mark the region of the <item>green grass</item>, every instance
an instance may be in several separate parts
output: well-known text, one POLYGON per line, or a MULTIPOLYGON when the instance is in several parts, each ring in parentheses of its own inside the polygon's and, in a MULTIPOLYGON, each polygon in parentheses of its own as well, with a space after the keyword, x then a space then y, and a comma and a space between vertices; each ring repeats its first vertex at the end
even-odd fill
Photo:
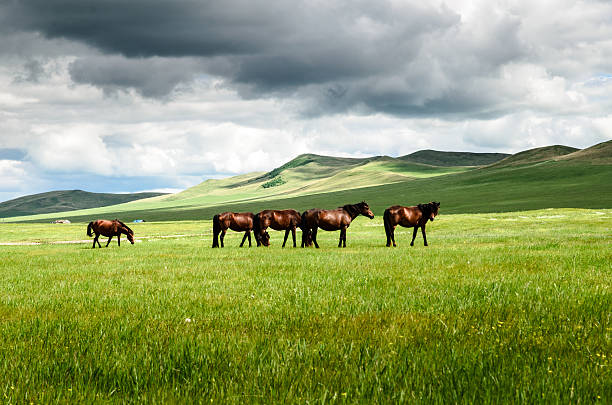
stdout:
MULTIPOLYGON (((606 402, 612 397, 611 361, 612 252, 610 248, 611 210, 560 209, 494 214, 446 215, 443 208, 439 217, 427 226, 429 247, 423 247, 420 235, 412 249, 408 246, 411 230, 398 229, 399 248, 386 248, 381 219, 358 218, 347 231, 347 249, 336 249, 338 233, 320 232, 321 249, 281 249, 282 233, 273 231, 271 248, 237 248, 242 235, 228 232, 225 249, 211 249, 211 221, 195 221, 133 224, 139 243, 92 250, 89 243, 76 245, 0 246, 0 398, 7 403, 85 402, 320 403, 454 403, 546 402, 561 403, 606 402)), ((85 223, 69 225, 33 224, 0 224, 0 242, 84 239, 85 223)))

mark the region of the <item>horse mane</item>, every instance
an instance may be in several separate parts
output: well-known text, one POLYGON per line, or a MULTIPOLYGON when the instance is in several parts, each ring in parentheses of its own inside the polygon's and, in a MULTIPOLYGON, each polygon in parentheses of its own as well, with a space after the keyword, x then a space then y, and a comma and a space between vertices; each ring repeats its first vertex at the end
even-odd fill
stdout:
POLYGON ((425 215, 431 212, 432 210, 431 203, 428 203, 424 204, 418 204, 417 207, 421 212, 425 215))
POLYGON ((126 224, 121 221, 117 219, 114 220, 119 223, 122 227, 127 229, 128 232, 133 234, 133 232, 126 224))
POLYGON ((429 202, 431 203, 422 204, 418 204, 417 207, 425 215, 430 214, 430 213, 435 211, 436 205, 438 208, 440 204, 435 202, 429 202))
POLYGON ((360 211, 356 208, 359 204, 347 204, 338 208, 341 208, 348 212, 351 217, 353 217, 359 215, 360 211))

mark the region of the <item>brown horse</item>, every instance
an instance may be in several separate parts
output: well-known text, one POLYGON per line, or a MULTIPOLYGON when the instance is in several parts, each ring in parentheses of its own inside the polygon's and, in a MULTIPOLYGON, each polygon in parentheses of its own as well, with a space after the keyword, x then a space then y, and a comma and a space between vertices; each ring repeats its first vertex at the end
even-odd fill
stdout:
POLYGON ((213 217, 213 241, 212 248, 219 247, 219 239, 221 243, 220 247, 224 247, 224 239, 227 229, 239 232, 245 232, 244 236, 240 245, 241 248, 248 236, 249 246, 251 248, 251 231, 253 228, 253 222, 254 214, 249 212, 243 213, 223 212, 225 213, 218 214, 213 217))
POLYGON ((254 216, 254 226, 253 228, 258 247, 259 245, 270 246, 269 235, 266 237, 267 232, 265 232, 268 227, 278 231, 285 230, 284 240, 282 246, 284 248, 290 231, 292 232, 293 247, 296 247, 296 228, 300 226, 301 222, 301 216, 298 211, 291 209, 285 210, 264 210, 254 216))
POLYGON ((101 235, 109 237, 106 246, 107 248, 113 236, 117 236, 118 244, 120 247, 120 235, 125 234, 130 242, 134 245, 134 233, 129 227, 119 220, 115 219, 116 220, 97 220, 89 223, 87 229, 87 235, 91 238, 95 232, 95 236, 92 248, 95 248, 96 242, 100 248, 99 237, 101 235))
POLYGON ((329 210, 313 209, 305 211, 302 216, 302 230, 303 234, 302 243, 302 247, 309 246, 311 242, 314 243, 315 247, 319 248, 316 238, 318 228, 328 231, 333 231, 340 230, 340 237, 338 247, 346 247, 346 230, 352 221, 359 215, 363 215, 373 220, 374 215, 365 201, 357 204, 348 204, 333 210, 329 210))
POLYGON ((431 202, 426 204, 419 204, 416 206, 407 207, 403 206, 393 206, 386 209, 383 216, 385 229, 387 240, 386 246, 390 247, 392 242, 395 248, 396 246, 394 235, 395 226, 400 225, 404 227, 414 227, 413 236, 410 245, 414 247, 414 242, 419 226, 421 229, 425 246, 428 246, 425 230, 426 221, 433 221, 439 210, 440 202, 431 202))

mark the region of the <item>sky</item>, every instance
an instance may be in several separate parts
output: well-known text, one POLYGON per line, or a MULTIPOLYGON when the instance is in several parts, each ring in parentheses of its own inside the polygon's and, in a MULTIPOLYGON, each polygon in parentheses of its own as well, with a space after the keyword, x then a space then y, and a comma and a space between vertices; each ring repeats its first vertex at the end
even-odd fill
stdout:
POLYGON ((78 189, 95 192, 179 191, 207 179, 272 169, 303 153, 359 157, 377 155, 400 156, 424 149, 512 153, 536 147, 558 144, 583 148, 612 138, 612 1, 481 0, 468 1, 220 0, 0 0, 0 201, 49 190, 78 189))

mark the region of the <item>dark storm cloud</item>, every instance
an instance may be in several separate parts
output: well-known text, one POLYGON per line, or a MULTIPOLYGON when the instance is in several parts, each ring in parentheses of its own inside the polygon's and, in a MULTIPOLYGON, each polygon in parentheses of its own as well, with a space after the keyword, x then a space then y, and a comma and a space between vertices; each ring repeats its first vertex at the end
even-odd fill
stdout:
POLYGON ((276 27, 266 27, 276 13, 289 12, 289 7, 280 3, 269 12, 263 4, 249 1, 228 1, 221 2, 186 0, 170 0, 166 1, 134 0, 130 1, 116 0, 83 1, 79 0, 26 0, 9 2, 2 7, 6 25, 16 30, 37 31, 50 38, 64 38, 85 42, 108 53, 119 53, 132 57, 161 56, 204 56, 253 52, 259 50, 262 45, 272 41, 276 27))
MULTIPOLYGON (((76 60, 70 67, 71 78, 78 83, 88 83, 109 91, 132 88, 147 97, 165 97, 180 83, 188 83, 200 72, 221 77, 244 98, 257 98, 262 96, 291 97, 304 101, 303 114, 317 115, 354 110, 366 112, 384 112, 401 116, 420 116, 477 112, 491 104, 505 104, 505 94, 486 87, 486 81, 499 75, 499 66, 521 56, 522 46, 516 36, 519 22, 511 16, 492 17, 481 23, 486 27, 484 35, 463 32, 461 17, 450 8, 390 1, 298 2, 237 0, 217 1, 174 0, 170 1, 76 0, 24 0, 10 2, 0 8, 0 12, 13 30, 37 32, 47 38, 63 38, 86 44, 102 52, 103 56, 88 56, 76 60)), ((496 109, 487 108, 487 115, 496 109)))
POLYGON ((70 64, 69 71, 72 78, 76 83, 91 84, 103 89, 108 93, 128 88, 137 89, 144 97, 161 98, 167 95, 180 83, 188 81, 198 72, 198 64, 189 59, 157 58, 149 58, 145 59, 139 58, 130 59, 117 56, 93 56, 79 59, 70 64))

